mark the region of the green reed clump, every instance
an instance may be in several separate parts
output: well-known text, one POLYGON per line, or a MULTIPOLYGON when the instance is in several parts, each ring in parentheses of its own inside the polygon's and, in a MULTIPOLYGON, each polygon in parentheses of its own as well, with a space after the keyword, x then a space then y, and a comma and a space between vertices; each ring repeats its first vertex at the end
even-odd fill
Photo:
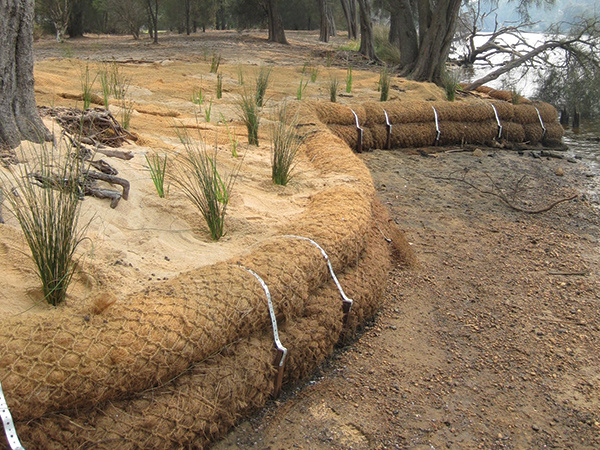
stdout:
POLYGON ((220 74, 217 74, 217 91, 216 93, 217 99, 221 99, 222 98, 223 84, 223 77, 222 73, 218 73, 220 74))
POLYGON ((86 61, 85 67, 81 69, 80 76, 80 83, 82 90, 83 108, 84 110, 89 108, 91 104, 92 96, 92 92, 93 86, 98 75, 92 78, 90 72, 89 65, 86 61))
POLYGON ((378 87, 380 92, 380 101, 387 101, 389 97, 389 91, 391 78, 388 69, 387 65, 385 65, 380 72, 380 75, 378 87))
POLYGON ((346 80, 346 93, 351 93, 353 81, 352 68, 352 67, 350 64, 347 69, 346 80))
POLYGON ((339 85, 339 80, 334 76, 330 78, 329 83, 329 87, 330 101, 332 102, 336 102, 337 100, 337 93, 339 85))
POLYGON ((213 53, 212 56, 211 60, 210 73, 217 73, 221 62, 222 57, 220 53, 213 53))
POLYGON ((166 154, 162 157, 156 153, 152 153, 149 157, 148 153, 144 156, 149 167, 151 178, 158 194, 160 198, 165 198, 168 192, 168 187, 165 191, 165 183, 167 164, 167 160, 168 158, 166 154))
POLYGON ((285 104, 276 111, 274 122, 271 133, 272 142, 271 151, 272 181, 278 185, 286 186, 291 178, 291 173, 293 169, 295 157, 304 140, 297 134, 297 115, 288 120, 288 112, 285 104))
POLYGON ((455 99, 457 90, 460 90, 460 85, 458 71, 443 71, 441 78, 442 84, 445 90, 447 100, 453 102, 455 99))
POLYGON ((0 185, 11 211, 18 221, 30 250, 36 272, 41 283, 44 299, 50 304, 55 306, 63 302, 77 266, 76 250, 85 237, 87 224, 79 228, 80 200, 83 195, 82 190, 86 171, 75 147, 69 148, 62 154, 56 146, 48 147, 44 145, 34 152, 31 162, 26 162, 15 168, 10 165, 10 172, 0 177, 0 185))
POLYGON ((299 85, 297 89, 297 100, 302 100, 303 93, 308 83, 308 79, 305 83, 303 78, 302 76, 299 85))
POLYGON ((221 119, 222 121, 225 125, 226 129, 232 148, 231 152, 233 157, 236 158, 238 157, 237 148, 238 144, 238 140, 235 132, 235 128, 234 126, 232 131, 228 125, 227 121, 222 113, 220 113, 221 119))
POLYGON ((265 94, 268 86, 271 73, 272 69, 269 67, 264 67, 264 66, 259 69, 259 72, 256 81, 256 88, 255 95, 256 103, 258 107, 262 107, 264 103, 265 94))
POLYGON ((232 189, 239 172, 239 164, 224 181, 217 168, 217 146, 211 151, 207 150, 203 141, 194 142, 185 131, 180 131, 180 139, 185 148, 180 169, 176 171, 173 177, 174 182, 188 199, 199 211, 208 226, 211 238, 216 241, 224 235, 224 221, 232 189))
POLYGON ((255 95, 248 94, 246 91, 241 96, 238 105, 241 113, 241 117, 247 128, 248 134, 248 144, 259 146, 258 136, 258 132, 260 120, 260 109, 255 95))

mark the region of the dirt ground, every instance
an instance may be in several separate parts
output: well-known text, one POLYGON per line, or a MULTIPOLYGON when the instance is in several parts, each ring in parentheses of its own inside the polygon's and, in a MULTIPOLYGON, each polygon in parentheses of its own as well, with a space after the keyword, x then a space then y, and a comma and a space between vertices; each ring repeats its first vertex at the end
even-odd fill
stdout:
MULTIPOLYGON (((415 249, 420 266, 408 271, 395 270, 390 276, 383 310, 354 343, 342 349, 303 386, 288 387, 282 397, 256 416, 243 421, 213 448, 328 449, 431 448, 600 448, 600 301, 599 254, 600 216, 584 194, 596 181, 582 164, 485 148, 481 157, 471 151, 443 153, 428 157, 411 151, 376 151, 362 156, 370 169, 380 197, 415 249), (514 211, 494 195, 482 193, 493 184, 507 193, 513 205, 535 210, 576 193, 580 196, 537 215, 514 211)), ((301 68, 305 62, 319 57, 322 65, 334 47, 315 44, 316 36, 290 33, 291 48, 268 44, 261 35, 231 33, 232 42, 213 42, 214 35, 197 37, 209 52, 218 47, 229 64, 259 64, 265 61, 301 68)), ((123 39, 124 50, 115 57, 127 60, 130 48, 135 48, 135 59, 179 58, 163 44, 157 48, 123 39)), ((77 58, 89 51, 103 60, 115 56, 118 45, 105 49, 100 38, 83 41, 87 50, 72 43, 69 52, 77 58)), ((49 40, 36 43, 37 61, 60 56, 68 47, 59 48, 49 40)), ((378 78, 364 71, 365 86, 378 78)), ((179 60, 189 62, 185 44, 179 60)), ((287 84, 292 96, 297 86, 297 80, 287 84)), ((359 101, 364 97, 356 95, 347 101, 359 101)))

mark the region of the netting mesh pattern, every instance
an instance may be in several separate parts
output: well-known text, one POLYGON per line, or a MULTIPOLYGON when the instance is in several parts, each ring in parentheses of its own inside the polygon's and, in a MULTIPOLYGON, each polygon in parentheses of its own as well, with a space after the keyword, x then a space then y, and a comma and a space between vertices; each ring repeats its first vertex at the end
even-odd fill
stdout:
POLYGON ((303 150, 324 178, 335 177, 345 182, 315 193, 301 218, 239 259, 193 270, 119 301, 100 314, 76 315, 60 309, 41 315, 24 315, 2 319, 0 330, 0 376, 20 437, 26 448, 155 448, 202 447, 223 433, 238 417, 263 405, 273 390, 275 377, 273 336, 264 291, 253 276, 240 268, 240 264, 257 272, 269 286, 284 345, 290 349, 283 381, 292 382, 306 375, 331 352, 334 345, 349 335, 377 310, 393 254, 407 265, 414 259, 406 241, 377 199, 369 172, 343 140, 336 137, 320 122, 313 107, 303 107, 301 129, 307 139, 303 150), (326 250, 348 296, 354 299, 354 306, 344 329, 341 297, 330 276, 323 256, 313 244, 287 235, 299 235, 313 239, 326 250), (383 236, 393 236, 391 245, 383 236))
POLYGON ((403 102, 395 100, 381 103, 365 103, 354 106, 342 105, 335 103, 314 103, 317 119, 329 126, 330 130, 353 148, 357 147, 359 137, 356 127, 357 122, 363 130, 363 149, 386 148, 388 143, 388 132, 387 123, 391 125, 390 143, 392 148, 424 147, 433 145, 484 144, 499 138, 512 142, 523 142, 534 144, 547 140, 553 141, 560 140, 563 135, 563 129, 558 122, 557 110, 552 106, 542 102, 532 102, 514 105, 505 101, 451 102, 403 102), (499 137, 498 120, 503 128, 499 137))

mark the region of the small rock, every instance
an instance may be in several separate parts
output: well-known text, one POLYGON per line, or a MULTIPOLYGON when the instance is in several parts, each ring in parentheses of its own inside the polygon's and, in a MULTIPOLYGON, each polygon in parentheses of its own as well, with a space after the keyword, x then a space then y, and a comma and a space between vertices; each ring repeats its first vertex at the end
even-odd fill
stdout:
POLYGON ((557 168, 555 171, 555 175, 560 176, 564 176, 564 170, 563 172, 562 168, 557 168))
POLYGON ((538 430, 539 432, 540 428, 538 425, 534 424, 533 423, 532 428, 533 430, 537 432, 538 430))
POLYGON ((472 155, 476 157, 482 157, 483 155, 483 153, 481 149, 478 148, 473 151, 472 155))

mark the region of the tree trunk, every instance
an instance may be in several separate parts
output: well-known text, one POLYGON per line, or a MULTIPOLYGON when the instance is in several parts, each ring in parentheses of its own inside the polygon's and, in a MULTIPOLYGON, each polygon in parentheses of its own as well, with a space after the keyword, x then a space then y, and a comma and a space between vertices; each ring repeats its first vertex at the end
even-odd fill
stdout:
POLYGON ((348 39, 356 40, 358 36, 358 25, 356 5, 356 0, 341 0, 341 3, 345 17, 347 22, 348 34, 348 39))
POLYGON ((191 0, 184 0, 185 18, 185 26, 186 34, 189 35, 191 34, 191 0))
POLYGON ((285 35, 282 19, 278 9, 278 0, 267 0, 265 6, 267 10, 268 18, 268 40, 271 42, 275 42, 283 44, 288 44, 285 35))
POLYGON ((419 54, 408 76, 418 81, 428 81, 439 82, 441 78, 449 52, 461 3, 461 0, 439 0, 432 8, 428 0, 419 0, 419 33, 420 43, 419 54), (421 14, 425 15, 422 19, 421 14))
POLYGON ((67 31, 70 38, 82 37, 84 33, 84 7, 83 0, 75 0, 72 7, 68 24, 67 31))
POLYGON ((400 63, 400 67, 405 68, 412 68, 418 56, 419 50, 419 43, 417 30, 415 26, 413 10, 411 6, 410 0, 391 0, 389 4, 390 8, 390 27, 389 42, 399 48, 401 56, 400 63))
POLYGON ((34 0, 3 0, 0 4, 0 67, 0 144, 14 148, 18 146, 22 139, 40 142, 51 139, 51 135, 42 122, 36 107, 34 92, 33 63, 33 22, 34 0))
POLYGON ((151 38, 153 39, 153 43, 158 44, 158 0, 146 0, 146 5, 148 13, 149 25, 149 30, 151 38))
POLYGON ((320 33, 319 40, 326 43, 329 42, 329 38, 333 35, 332 24, 332 12, 330 6, 326 0, 318 0, 318 4, 320 13, 320 33))
POLYGON ((358 0, 360 15, 361 42, 359 52, 370 60, 376 60, 378 59, 375 52, 371 8, 371 0, 358 0))

